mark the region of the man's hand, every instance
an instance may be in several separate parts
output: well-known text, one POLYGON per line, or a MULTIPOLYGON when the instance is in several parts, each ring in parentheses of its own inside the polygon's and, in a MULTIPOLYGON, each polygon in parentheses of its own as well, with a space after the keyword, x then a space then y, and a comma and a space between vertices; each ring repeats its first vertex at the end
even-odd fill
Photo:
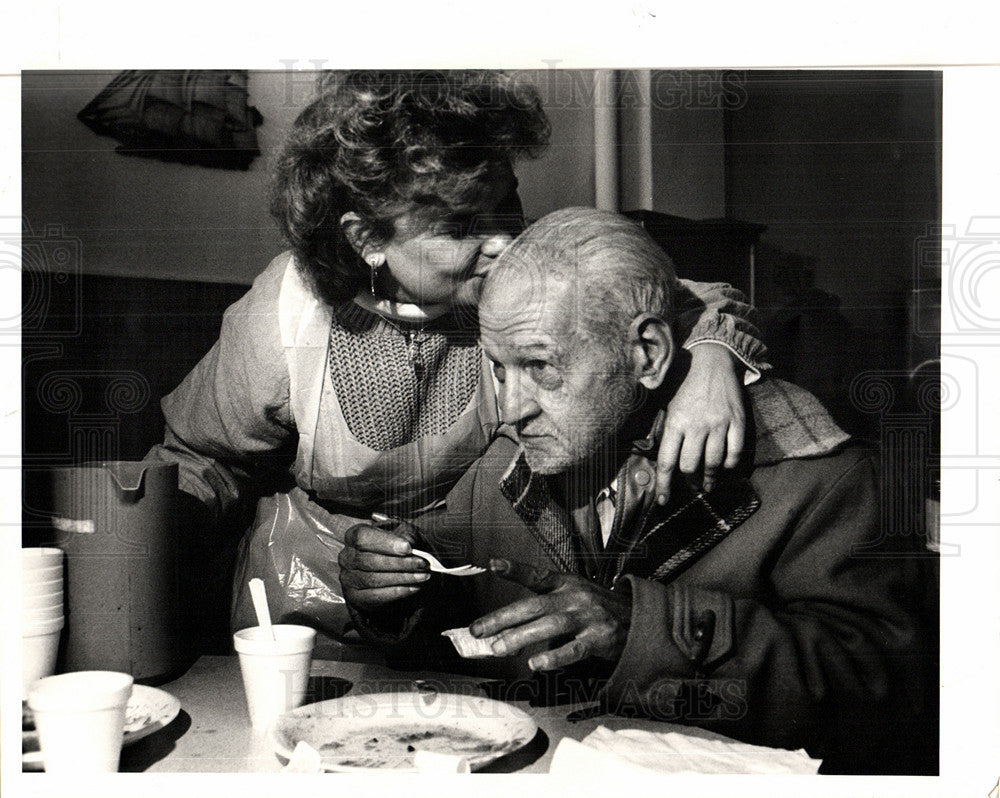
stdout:
POLYGON ((527 663, 532 670, 550 670, 566 666, 591 656, 616 662, 624 648, 631 615, 631 598, 629 594, 613 592, 576 575, 538 570, 522 563, 495 558, 489 562, 492 573, 525 586, 539 595, 516 602, 476 620, 469 629, 475 637, 496 636, 491 646, 496 655, 514 654, 528 646, 572 638, 556 649, 534 655, 527 663))
POLYGON ((338 557, 341 584, 346 600, 357 609, 369 611, 417 593, 430 577, 427 561, 411 554, 415 536, 410 526, 404 523, 389 531, 362 524, 350 528, 345 535, 345 545, 338 557))
POLYGON ((706 343, 692 348, 690 368, 684 380, 668 404, 665 426, 658 457, 656 480, 656 496, 659 504, 666 504, 670 493, 670 483, 675 467, 679 465, 680 471, 690 477, 702 470, 702 485, 705 492, 713 489, 719 467, 733 468, 738 464, 743 447, 745 431, 745 416, 742 386, 742 369, 725 347, 706 343))

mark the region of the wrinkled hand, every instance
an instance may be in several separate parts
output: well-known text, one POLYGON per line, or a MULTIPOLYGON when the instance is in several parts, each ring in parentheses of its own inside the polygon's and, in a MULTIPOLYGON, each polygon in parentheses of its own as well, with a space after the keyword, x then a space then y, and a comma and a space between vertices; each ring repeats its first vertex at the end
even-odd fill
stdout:
POLYGON ((427 561, 412 554, 412 543, 417 539, 411 527, 404 523, 389 531, 363 524, 352 527, 345 533, 345 545, 339 554, 340 580, 345 599, 357 609, 369 611, 417 593, 430 577, 427 561))
POLYGON ((495 559, 489 562, 492 573, 520 584, 539 594, 504 607, 478 619, 471 625, 470 630, 475 637, 497 636, 492 645, 493 652, 499 656, 513 654, 527 647, 569 637, 570 641, 557 648, 534 655, 527 663, 532 670, 550 670, 566 666, 591 656, 617 662, 625 645, 631 614, 631 598, 629 594, 610 591, 576 575, 539 570, 515 561, 495 559))
POLYGON ((690 368, 684 380, 668 404, 664 433, 658 455, 656 482, 657 502, 665 505, 670 493, 670 483, 675 467, 690 478, 702 471, 702 488, 707 492, 714 487, 719 467, 734 468, 738 463, 743 449, 745 430, 745 416, 742 386, 742 367, 723 346, 703 344, 692 348, 690 368))

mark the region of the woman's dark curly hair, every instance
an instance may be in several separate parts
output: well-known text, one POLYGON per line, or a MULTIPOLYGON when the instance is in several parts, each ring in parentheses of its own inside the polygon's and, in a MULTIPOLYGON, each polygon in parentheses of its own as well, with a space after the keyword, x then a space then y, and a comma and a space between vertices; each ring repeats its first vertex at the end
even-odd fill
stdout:
POLYGON ((324 73, 319 79, 317 97, 298 115, 277 163, 272 191, 271 210, 294 252, 299 267, 320 299, 333 303, 352 298, 368 281, 368 269, 345 237, 339 220, 345 212, 357 212, 372 239, 385 242, 393 236, 392 218, 416 205, 451 212, 474 211, 499 168, 519 157, 537 154, 548 142, 549 125, 534 87, 500 71, 443 71, 361 71, 324 73))

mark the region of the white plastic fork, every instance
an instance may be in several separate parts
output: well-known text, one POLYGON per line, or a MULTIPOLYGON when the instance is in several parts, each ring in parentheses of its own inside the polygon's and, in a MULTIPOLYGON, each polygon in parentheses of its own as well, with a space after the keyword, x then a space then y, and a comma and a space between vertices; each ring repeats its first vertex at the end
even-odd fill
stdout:
MULTIPOLYGON (((431 571, 456 576, 471 576, 486 572, 484 568, 468 564, 452 568, 445 567, 433 554, 412 548, 412 553, 428 562, 431 571)), ((379 528, 389 530, 405 522, 401 518, 374 511, 371 515, 372 522, 379 528)))
POLYGON ((426 552, 412 548, 412 554, 425 560, 429 563, 431 572, 446 574, 459 577, 476 575, 485 572, 484 568, 470 564, 450 568, 445 566, 434 556, 426 552))

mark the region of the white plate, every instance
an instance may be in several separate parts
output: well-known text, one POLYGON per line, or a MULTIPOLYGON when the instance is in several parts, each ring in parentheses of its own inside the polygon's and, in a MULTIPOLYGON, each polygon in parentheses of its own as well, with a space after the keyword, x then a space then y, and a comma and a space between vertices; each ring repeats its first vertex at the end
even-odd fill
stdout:
POLYGON ((128 745, 151 734, 167 725, 177 717, 181 707, 180 702, 173 696, 159 689, 142 685, 134 685, 132 694, 127 704, 123 740, 123 745, 128 745))
POLYGON ((532 740, 538 730, 535 722, 522 710, 504 703, 481 697, 444 693, 401 692, 397 693, 360 694, 304 706, 280 716, 271 732, 278 753, 288 760, 299 741, 304 741, 320 753, 323 770, 346 772, 379 769, 415 772, 412 755, 416 749, 466 757, 474 770, 520 748, 532 740))
MULTIPOLYGON (((181 706, 176 698, 162 690, 144 685, 134 685, 132 693, 126 706, 126 713, 123 737, 123 746, 131 744, 167 726, 179 713, 181 706)), ((37 731, 22 731, 22 748, 29 747, 35 750, 22 751, 22 766, 42 766, 42 759, 38 744, 37 731)))

